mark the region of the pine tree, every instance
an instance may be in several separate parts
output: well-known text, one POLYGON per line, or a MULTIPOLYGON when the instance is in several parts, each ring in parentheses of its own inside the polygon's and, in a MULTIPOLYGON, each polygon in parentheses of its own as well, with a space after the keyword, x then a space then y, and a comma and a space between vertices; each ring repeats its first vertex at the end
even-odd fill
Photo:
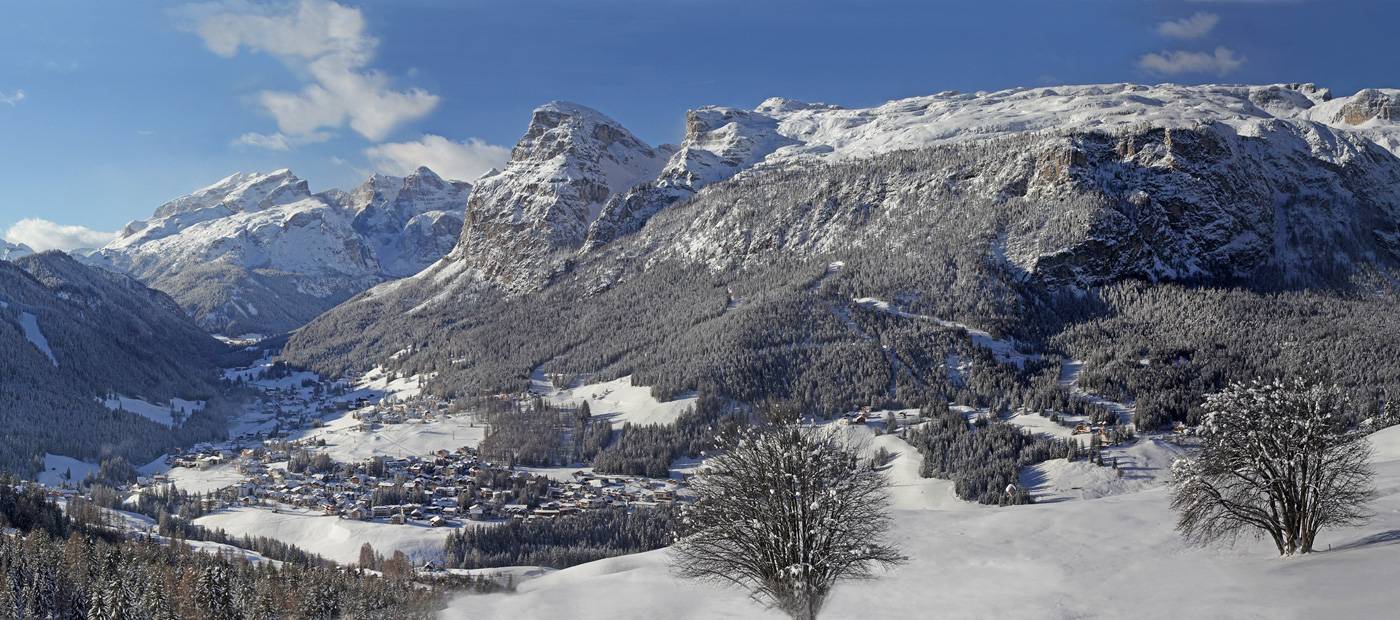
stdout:
POLYGON ((230 582, 226 567, 222 563, 206 561, 199 569, 195 585, 195 603, 204 618, 221 619, 234 617, 234 605, 231 597, 230 582))
POLYGON ((11 570, 7 570, 3 567, 0 567, 0 618, 18 618, 20 615, 20 608, 14 581, 11 577, 11 570))

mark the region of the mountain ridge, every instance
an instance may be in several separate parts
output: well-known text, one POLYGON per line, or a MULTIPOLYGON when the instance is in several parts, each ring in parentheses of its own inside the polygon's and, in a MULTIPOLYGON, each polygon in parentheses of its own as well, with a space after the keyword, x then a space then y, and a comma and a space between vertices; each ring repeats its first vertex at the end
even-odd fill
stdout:
POLYGON ((336 190, 313 194, 307 183, 285 168, 268 173, 237 173, 209 186, 159 206, 151 219, 129 223, 115 240, 86 259, 91 263, 132 275, 171 294, 207 330, 235 335, 249 333, 273 334, 294 329, 335 304, 379 282, 417 272, 447 252, 460 232, 463 208, 472 186, 462 181, 446 181, 424 167, 405 177, 375 175, 347 193, 336 190))
MULTIPOLYGON (((616 212, 616 235, 551 246, 551 253, 497 256, 493 273, 457 249, 418 275, 369 290, 307 325, 288 342, 287 359, 334 374, 387 364, 406 373, 437 374, 432 388, 448 394, 465 388, 511 390, 531 372, 630 374, 663 397, 701 388, 734 399, 799 398, 821 407, 877 403, 911 406, 934 394, 968 390, 964 371, 943 377, 944 359, 970 360, 981 354, 946 339, 908 340, 940 325, 912 326, 906 316, 929 316, 1042 345, 1076 325, 1108 320, 1119 287, 1138 282, 1192 296, 1192 287, 1241 287, 1249 302, 1275 312, 1270 291, 1348 290, 1354 278, 1394 271, 1400 262, 1400 160, 1384 143, 1393 130, 1381 105, 1366 119, 1340 112, 1351 103, 1310 85, 1201 87, 1108 85, 915 98, 878 106, 882 113, 772 99, 751 113, 782 116, 771 123, 730 115, 722 140, 707 140, 715 125, 699 122, 658 177, 611 196, 592 226, 616 212), (760 158, 741 147, 714 159, 696 156, 702 145, 773 145, 773 131, 785 142, 760 158), (852 299, 884 299, 905 313, 870 325, 870 311, 852 299), (724 179, 684 174, 691 161, 726 161, 724 179), (855 364, 848 386, 832 370, 855 364)), ((522 219, 509 231, 524 248, 550 238, 548 221, 522 219)))

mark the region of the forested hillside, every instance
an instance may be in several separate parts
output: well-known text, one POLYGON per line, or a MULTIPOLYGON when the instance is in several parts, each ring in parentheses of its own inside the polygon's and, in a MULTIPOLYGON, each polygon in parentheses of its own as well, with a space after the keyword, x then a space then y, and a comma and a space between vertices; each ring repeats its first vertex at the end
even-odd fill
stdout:
POLYGON ((226 347, 199 329, 167 295, 150 289, 131 278, 80 264, 63 253, 49 252, 0 263, 0 352, 0 428, 0 469, 32 475, 45 452, 96 461, 100 457, 121 456, 140 464, 175 446, 224 435, 226 431, 216 369, 229 354, 226 347), (210 401, 210 405, 175 429, 131 413, 111 410, 99 400, 113 393, 165 404, 173 398, 210 401))

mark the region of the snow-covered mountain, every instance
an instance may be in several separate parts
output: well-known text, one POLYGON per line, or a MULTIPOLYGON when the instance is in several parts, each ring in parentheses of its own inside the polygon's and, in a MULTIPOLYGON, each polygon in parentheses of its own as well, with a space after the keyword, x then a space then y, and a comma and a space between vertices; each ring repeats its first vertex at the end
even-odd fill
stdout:
MULTIPOLYGON (((1369 148, 1400 154, 1400 91, 1368 89, 1341 99, 1311 84, 1251 86, 1112 85, 1033 88, 970 94, 952 92, 894 101, 872 108, 854 109, 773 98, 751 110, 711 107, 689 112, 685 138, 677 148, 651 149, 606 116, 574 104, 552 103, 537 109, 506 170, 483 179, 473 199, 458 248, 431 270, 434 282, 473 291, 481 282, 517 293, 538 289, 585 254, 641 229, 651 217, 676 202, 692 198, 703 188, 755 171, 800 168, 862 160, 891 153, 1016 136, 1042 136, 1048 150, 1064 151, 1074 135, 1160 132, 1155 140, 1171 148, 1170 134, 1182 136, 1213 125, 1217 146, 1235 145, 1251 158, 1286 158, 1298 165, 1283 164, 1278 173, 1294 179, 1288 168, 1344 163, 1370 157, 1369 148)), ((1143 170, 1172 168, 1187 153, 1148 152, 1128 146, 1135 158, 1167 157, 1154 163, 1138 161, 1143 170)), ((1192 267, 1180 264, 1148 277, 1167 279, 1199 273, 1192 267)), ((1199 153, 1191 162, 1201 174, 1207 165, 1230 169, 1230 162, 1208 161, 1212 153, 1199 153)), ((1254 187, 1254 199, 1274 191, 1254 187)), ((1119 179, 1120 190, 1140 181, 1119 179)), ((1384 170, 1369 183, 1386 183, 1384 170)), ((1258 184, 1258 177, 1237 179, 1258 184)))
POLYGON ((26 245, 21 243, 13 243, 0 239, 0 260, 13 260, 33 254, 33 250, 26 245))
MULTIPOLYGON (((611 120, 581 106, 550 104, 537 111, 506 169, 479 182, 458 247, 417 276, 376 287, 304 328, 287 347, 291 358, 335 372, 383 360, 412 342, 421 345, 396 362, 458 381, 502 383, 550 358, 569 373, 666 367, 675 390, 713 379, 716 367, 781 345, 764 336, 780 315, 797 331, 827 334, 852 297, 883 295, 923 304, 921 312, 990 329, 1018 329, 1043 298, 1127 280, 1296 288, 1343 282, 1353 274, 1400 266, 1400 126, 1395 107, 1400 91, 1368 90, 1343 98, 1311 85, 1195 86, 1120 84, 1023 89, 971 94, 945 93, 862 109, 770 99, 753 110, 706 108, 689 114, 686 137, 676 149, 646 147, 611 120), (818 286, 835 272, 850 290, 846 297, 818 286), (461 335, 421 333, 417 325, 459 325, 461 335), (548 332, 531 332, 544 315, 551 318, 548 332), (431 360, 456 359, 451 369, 431 360)), ((814 365, 811 359, 784 359, 755 365, 754 370, 814 365)))
POLYGON ((417 273, 452 249, 461 230, 464 207, 472 187, 465 182, 444 180, 426 167, 421 167, 407 177, 398 177, 376 174, 338 201, 341 206, 353 214, 352 228, 367 241, 381 271, 385 276, 400 277, 417 273))
POLYGON ((229 333, 274 333, 293 329, 331 306, 381 281, 417 272, 446 253, 458 235, 470 184, 443 180, 425 167, 406 177, 374 176, 350 192, 311 193, 306 182, 285 169, 263 174, 236 173, 206 188, 159 206, 151 219, 129 223, 115 240, 90 257, 90 261, 132 275, 171 295, 208 330, 229 333))
POLYGON ((460 242, 446 260, 471 270, 473 275, 515 290, 531 290, 582 244, 592 223, 612 197, 637 184, 655 178, 666 162, 667 150, 650 147, 613 120, 590 108, 571 103, 553 102, 535 109, 525 134, 514 148, 506 169, 480 178, 470 200, 460 242))

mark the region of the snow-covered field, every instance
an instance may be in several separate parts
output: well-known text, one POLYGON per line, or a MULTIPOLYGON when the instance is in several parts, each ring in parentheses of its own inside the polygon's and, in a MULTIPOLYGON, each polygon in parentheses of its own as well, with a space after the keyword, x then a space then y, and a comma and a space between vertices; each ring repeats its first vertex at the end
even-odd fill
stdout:
POLYGON ((385 424, 372 431, 354 430, 360 423, 348 413, 342 417, 328 422, 326 426, 297 436, 325 439, 327 446, 316 451, 326 453, 339 462, 357 462, 376 456, 404 457, 414 455, 425 455, 440 449, 455 450, 463 446, 476 447, 484 437, 487 427, 466 414, 438 418, 431 421, 408 420, 399 424, 385 424))
POLYGON ((232 464, 224 464, 204 469, 181 467, 170 468, 167 474, 170 480, 178 489, 192 493, 209 493, 242 482, 246 477, 232 464))
POLYGON ((101 401, 110 410, 122 410, 133 413, 167 426, 173 426, 172 409, 182 412, 186 419, 191 415, 203 409, 205 405, 205 401, 193 401, 176 398, 169 404, 163 405, 149 402, 141 399, 122 396, 111 397, 101 401))
POLYGON ((358 560, 360 547, 366 542, 371 543, 378 552, 387 556, 396 551, 404 551, 416 564, 440 558, 446 536, 456 528, 434 528, 422 525, 400 525, 343 519, 308 511, 274 511, 260 508, 234 508, 216 512, 196 519, 195 523, 211 529, 222 529, 233 535, 264 536, 288 543, 340 563, 351 564, 358 560))
POLYGON ((355 387, 360 390, 377 392, 383 395, 384 400, 407 399, 421 394, 420 381, 429 378, 416 376, 395 378, 391 377, 380 367, 375 367, 365 374, 355 383, 355 387))
POLYGON ((1106 463, 1116 463, 1116 467, 1099 466, 1082 459, 1071 462, 1064 459, 1055 459, 1024 468, 1020 477, 1022 486, 1026 487, 1038 502, 1062 501, 1068 499, 1089 499, 1149 489, 1169 483, 1171 462, 1186 453, 1187 449, 1173 442, 1170 436, 1144 436, 1135 442, 1103 447, 1102 452, 1106 463))
MULTIPOLYGON (((1159 485, 1091 500, 1076 498, 1008 508, 945 505, 944 495, 901 493, 900 455, 889 470, 894 482, 893 538, 910 561, 872 582, 840 584, 822 614, 827 618, 1238 618, 1390 618, 1400 599, 1394 587, 1400 572, 1400 426, 1373 435, 1378 491, 1372 522, 1362 527, 1322 532, 1317 553, 1280 560, 1269 544, 1245 539, 1234 549, 1190 547, 1176 534, 1166 488, 1159 485)), ((781 618, 747 599, 745 592, 682 581, 669 573, 667 550, 661 550, 576 566, 521 583, 516 594, 459 597, 443 618, 563 617, 606 620, 634 618, 781 618)), ((874 441, 899 442, 887 435, 874 441)))
POLYGON ((548 397, 549 402, 559 405, 577 406, 586 401, 593 416, 609 420, 616 429, 628 422, 641 425, 673 423, 685 410, 693 406, 697 399, 693 396, 667 401, 658 401, 652 395, 648 386, 634 385, 630 375, 610 381, 586 384, 566 389, 557 389, 547 381, 538 369, 532 376, 532 392, 548 397))
POLYGON ((79 483, 90 474, 97 472, 99 465, 64 456, 51 454, 45 454, 44 461, 44 470, 38 474, 36 480, 41 484, 56 488, 68 483, 75 485, 79 483))

